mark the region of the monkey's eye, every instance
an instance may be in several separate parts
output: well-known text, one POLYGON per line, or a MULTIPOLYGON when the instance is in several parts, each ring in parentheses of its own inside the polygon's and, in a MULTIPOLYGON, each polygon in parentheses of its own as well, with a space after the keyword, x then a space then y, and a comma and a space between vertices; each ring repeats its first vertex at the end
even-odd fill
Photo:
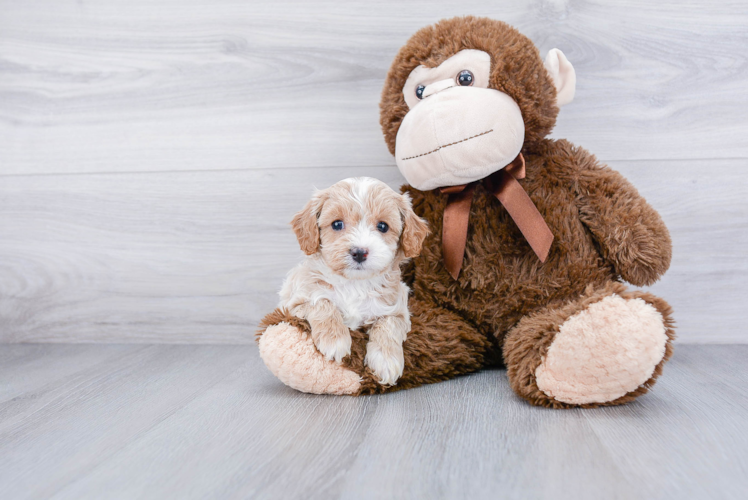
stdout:
POLYGON ((380 222, 377 224, 377 228, 381 233, 385 233, 388 232, 389 228, 388 224, 384 222, 380 222))
POLYGON ((423 93, 425 89, 425 86, 423 85, 418 85, 416 88, 415 93, 418 99, 423 99, 423 93))
POLYGON ((472 86, 474 79, 473 73, 468 70, 462 70, 457 77, 457 83, 461 86, 472 86))
POLYGON ((345 226, 343 221, 341 220, 337 220, 333 222, 331 226, 334 231, 339 231, 343 230, 345 226))

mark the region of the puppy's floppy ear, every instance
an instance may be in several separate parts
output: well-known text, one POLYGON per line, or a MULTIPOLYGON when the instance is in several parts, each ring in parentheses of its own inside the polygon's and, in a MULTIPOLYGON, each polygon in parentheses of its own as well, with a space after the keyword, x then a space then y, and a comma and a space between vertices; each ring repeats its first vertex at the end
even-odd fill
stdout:
POLYGON ((308 255, 312 255, 318 251, 320 246, 320 234, 318 224, 318 218, 325 202, 328 196, 326 191, 316 191, 310 200, 301 211, 295 214, 291 222, 292 227, 295 233, 301 248, 304 253, 308 255))
POLYGON ((404 253, 407 258, 413 258, 419 255, 422 247, 423 241, 430 232, 426 221, 417 216, 413 210, 411 200, 408 194, 402 194, 400 197, 400 210, 403 223, 403 228, 401 236, 401 246, 404 253))

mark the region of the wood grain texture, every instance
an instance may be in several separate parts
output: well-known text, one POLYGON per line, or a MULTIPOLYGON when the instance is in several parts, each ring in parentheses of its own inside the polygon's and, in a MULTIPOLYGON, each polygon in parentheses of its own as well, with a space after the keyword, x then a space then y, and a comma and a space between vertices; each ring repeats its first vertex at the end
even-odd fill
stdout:
MULTIPOLYGON (((0 188, 3 209, 0 218, 0 337, 7 341, 128 341, 229 343, 254 341, 254 326, 278 301, 277 293, 285 273, 303 257, 289 225, 292 214, 303 206, 313 191, 306 178, 296 170, 269 170, 146 174, 114 174, 75 176, 7 177, 0 188)), ((343 169, 320 169, 314 176, 322 188, 339 180, 343 169)), ((395 168, 384 169, 382 179, 399 179, 395 168)))
MULTIPOLYGON (((7 177, 0 190, 0 340, 14 342, 153 342, 252 343, 256 322, 277 304, 277 291, 286 272, 303 257, 288 223, 294 212, 302 207, 312 192, 305 175, 309 170, 267 170, 248 171, 7 177)), ((681 342, 743 342, 747 339, 741 315, 748 300, 748 265, 744 258, 748 235, 743 229, 748 219, 748 177, 741 173, 739 160, 711 161, 708 176, 701 161, 614 162, 614 166, 641 188, 641 193, 660 211, 673 234, 675 252, 672 268, 652 290, 669 300, 674 307, 681 342), (662 190, 655 181, 662 178, 672 179, 668 190, 662 190)), ((322 188, 347 175, 370 173, 371 168, 317 168, 310 174, 322 188)), ((394 167, 377 168, 376 176, 396 187, 403 181, 394 167)))
POLYGON ((94 359, 98 353, 101 361, 69 374, 53 362, 46 373, 37 372, 33 386, 16 380, 8 386, 15 398, 0 398, 0 497, 5 498, 423 498, 483 498, 740 499, 748 486, 748 374, 744 364, 748 346, 680 346, 653 392, 626 406, 591 410, 551 410, 532 407, 512 394, 503 370, 494 370, 400 393, 357 398, 304 395, 285 387, 266 370, 253 346, 200 346, 0 345, 0 356, 20 366, 43 365, 46 359, 94 359), (24 407, 18 401, 34 402, 24 407))
POLYGON ((378 2, 292 2, 194 1, 18 2, 0 0, 0 342, 148 342, 251 343, 255 323, 274 306, 282 277, 301 255, 286 222, 310 195, 312 186, 324 187, 348 176, 365 175, 381 178, 395 187, 402 183, 378 127, 378 98, 387 69, 398 48, 415 30, 441 18, 468 13, 506 20, 530 36, 542 51, 560 46, 578 69, 577 99, 562 111, 555 133, 585 147, 629 177, 667 221, 676 246, 672 269, 653 289, 674 305, 680 342, 747 342, 742 313, 748 298, 748 266, 745 252, 748 229, 748 95, 746 54, 748 6, 745 2, 644 2, 484 1, 378 2))

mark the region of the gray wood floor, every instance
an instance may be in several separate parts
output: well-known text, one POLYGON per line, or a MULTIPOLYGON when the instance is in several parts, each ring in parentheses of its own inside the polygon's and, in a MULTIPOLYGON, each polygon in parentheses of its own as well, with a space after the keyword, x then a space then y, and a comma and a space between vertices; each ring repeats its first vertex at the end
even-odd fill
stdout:
POLYGON ((0 342, 56 342, 251 343, 253 327, 275 304, 282 277, 302 257, 287 223, 313 191, 349 176, 370 175, 396 186, 403 182, 384 144, 378 122, 378 101, 386 72, 398 49, 415 30, 445 17, 469 14, 492 17, 512 23, 533 39, 543 54, 559 46, 576 66, 578 85, 575 101, 562 109, 554 134, 585 147, 628 177, 663 216, 674 237, 673 267, 653 290, 673 304, 682 342, 748 342, 743 315, 748 298, 748 73, 748 3, 731 0, 662 2, 648 0, 536 1, 500 0, 359 1, 111 0, 84 2, 70 0, 0 1, 0 342))
POLYGON ((488 371, 448 382, 379 397, 323 397, 300 394, 282 385, 267 372, 254 346, 142 345, 25 345, 0 345, 0 498, 525 498, 678 498, 739 499, 748 491, 748 346, 679 346, 656 390, 628 406, 590 410, 555 411, 531 407, 512 395, 503 370, 488 371))

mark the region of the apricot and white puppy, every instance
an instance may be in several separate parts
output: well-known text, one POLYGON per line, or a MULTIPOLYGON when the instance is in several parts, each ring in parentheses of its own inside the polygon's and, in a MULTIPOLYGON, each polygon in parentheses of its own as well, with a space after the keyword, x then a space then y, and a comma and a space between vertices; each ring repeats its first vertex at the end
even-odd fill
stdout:
POLYGON ((351 178, 339 182, 329 188, 316 192, 304 208, 293 217, 292 225, 302 249, 309 257, 289 272, 280 292, 280 306, 296 316, 308 321, 315 345, 325 358, 340 363, 351 351, 351 331, 369 325, 365 363, 384 385, 393 385, 402 374, 404 366, 402 345, 410 329, 410 316, 407 306, 409 289, 401 280, 400 265, 407 259, 418 255, 428 231, 428 225, 413 212, 410 199, 407 195, 399 195, 384 183, 373 178, 351 178))

